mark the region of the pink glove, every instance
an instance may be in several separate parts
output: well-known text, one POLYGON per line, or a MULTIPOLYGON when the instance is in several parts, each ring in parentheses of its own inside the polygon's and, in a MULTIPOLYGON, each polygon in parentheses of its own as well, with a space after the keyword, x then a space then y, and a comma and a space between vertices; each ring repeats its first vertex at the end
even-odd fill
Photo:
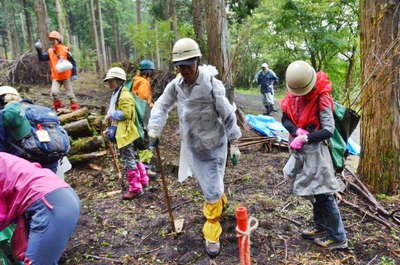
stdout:
POLYGON ((290 149, 294 150, 298 150, 302 149, 302 148, 306 142, 307 136, 305 135, 302 135, 298 136, 292 141, 290 145, 290 149))
POLYGON ((296 136, 306 135, 310 133, 306 130, 301 128, 298 128, 296 131, 296 136))

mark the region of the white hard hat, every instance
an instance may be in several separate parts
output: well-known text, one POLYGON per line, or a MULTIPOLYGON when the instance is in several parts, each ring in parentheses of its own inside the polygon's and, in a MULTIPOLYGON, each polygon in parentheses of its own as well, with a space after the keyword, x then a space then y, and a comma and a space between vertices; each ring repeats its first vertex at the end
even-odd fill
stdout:
POLYGON ((122 68, 118 67, 113 67, 109 69, 106 75, 106 76, 103 81, 105 82, 110 79, 117 78, 126 81, 126 74, 124 70, 122 68))
POLYGON ((175 42, 172 52, 172 61, 175 62, 187 60, 196 57, 201 57, 202 55, 199 46, 197 42, 190 38, 182 38, 175 42))
POLYGON ((266 63, 263 63, 262 66, 262 68, 268 68, 270 66, 266 63))
POLYGON ((8 94, 12 94, 15 95, 20 96, 17 90, 14 88, 10 86, 0 86, 0 96, 8 94))
POLYGON ((298 60, 291 63, 288 67, 286 71, 286 84, 288 91, 296 96, 303 96, 309 93, 313 88, 316 82, 316 73, 313 67, 309 64, 307 62, 298 60))

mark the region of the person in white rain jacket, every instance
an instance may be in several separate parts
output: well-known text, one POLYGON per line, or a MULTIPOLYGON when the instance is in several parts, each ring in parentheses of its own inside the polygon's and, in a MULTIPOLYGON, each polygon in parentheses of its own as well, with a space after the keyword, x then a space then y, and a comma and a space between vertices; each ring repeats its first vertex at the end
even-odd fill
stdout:
POLYGON ((225 88, 222 82, 214 77, 218 73, 214 66, 204 66, 200 65, 201 52, 197 43, 189 38, 182 38, 175 43, 173 49, 173 62, 181 74, 167 85, 163 93, 154 105, 149 122, 149 135, 152 143, 157 143, 167 119, 170 110, 177 104, 179 118, 181 143, 179 170, 179 180, 183 181, 190 176, 195 176, 199 183, 205 199, 203 210, 204 215, 207 220, 203 228, 203 232, 207 254, 212 257, 217 256, 220 251, 219 238, 222 232, 222 228, 219 222, 224 206, 227 202, 227 198, 224 193, 224 184, 223 180, 227 156, 228 141, 233 148, 237 148, 234 141, 242 136, 237 123, 235 112, 236 108, 228 100, 225 96, 225 88))

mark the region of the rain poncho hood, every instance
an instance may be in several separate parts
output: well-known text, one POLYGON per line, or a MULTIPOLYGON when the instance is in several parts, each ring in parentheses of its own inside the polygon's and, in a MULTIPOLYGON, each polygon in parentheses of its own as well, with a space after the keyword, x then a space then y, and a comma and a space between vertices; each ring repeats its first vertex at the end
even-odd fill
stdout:
POLYGON ((320 123, 318 113, 326 107, 330 107, 333 111, 333 99, 329 94, 332 90, 332 84, 328 77, 326 73, 322 72, 318 72, 315 87, 311 92, 304 96, 296 96, 290 93, 289 92, 281 102, 281 108, 283 112, 287 114, 291 121, 295 124, 297 128, 301 128, 306 129, 306 127, 312 125, 316 130, 320 129, 320 123))
POLYGON ((148 129, 160 133, 166 122, 169 112, 173 106, 177 105, 179 118, 181 142, 181 147, 179 169, 179 180, 183 181, 190 176, 195 176, 198 180, 205 196, 208 202, 215 202, 223 195, 223 178, 227 153, 227 144, 228 140, 238 139, 241 135, 240 130, 236 123, 235 106, 231 105, 225 96, 225 88, 221 81, 213 77, 218 73, 214 67, 210 66, 200 66, 198 78, 192 86, 185 84, 183 77, 177 77, 168 84, 160 98, 156 102, 151 112, 151 117, 149 123, 148 129))

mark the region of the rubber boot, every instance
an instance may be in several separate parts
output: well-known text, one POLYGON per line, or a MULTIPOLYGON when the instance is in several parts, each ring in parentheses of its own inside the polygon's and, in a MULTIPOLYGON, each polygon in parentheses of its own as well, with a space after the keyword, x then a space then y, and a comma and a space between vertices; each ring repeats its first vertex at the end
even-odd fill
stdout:
POLYGON ((140 181, 140 174, 138 169, 134 169, 136 170, 128 170, 126 174, 127 175, 128 183, 129 188, 127 192, 123 194, 123 199, 128 200, 130 200, 139 197, 143 192, 143 187, 140 181))
POLYGON ((55 111, 58 111, 59 109, 64 107, 61 101, 62 100, 56 99, 53 101, 53 107, 55 111))
POLYGON ((148 186, 149 182, 149 177, 146 171, 146 169, 143 163, 142 162, 138 162, 137 165, 137 169, 139 170, 140 176, 140 181, 143 187, 144 187, 148 186))
POLYGON ((205 202, 203 208, 203 213, 207 220, 203 227, 203 235, 205 239, 205 249, 207 254, 210 258, 214 258, 219 255, 221 248, 219 240, 220 236, 222 232, 222 227, 219 221, 222 215, 223 209, 227 202, 227 198, 224 193, 219 200, 213 203, 205 202))
POLYGON ((79 109, 80 109, 80 107, 79 103, 71 101, 70 105, 70 109, 73 111, 75 111, 79 109))

